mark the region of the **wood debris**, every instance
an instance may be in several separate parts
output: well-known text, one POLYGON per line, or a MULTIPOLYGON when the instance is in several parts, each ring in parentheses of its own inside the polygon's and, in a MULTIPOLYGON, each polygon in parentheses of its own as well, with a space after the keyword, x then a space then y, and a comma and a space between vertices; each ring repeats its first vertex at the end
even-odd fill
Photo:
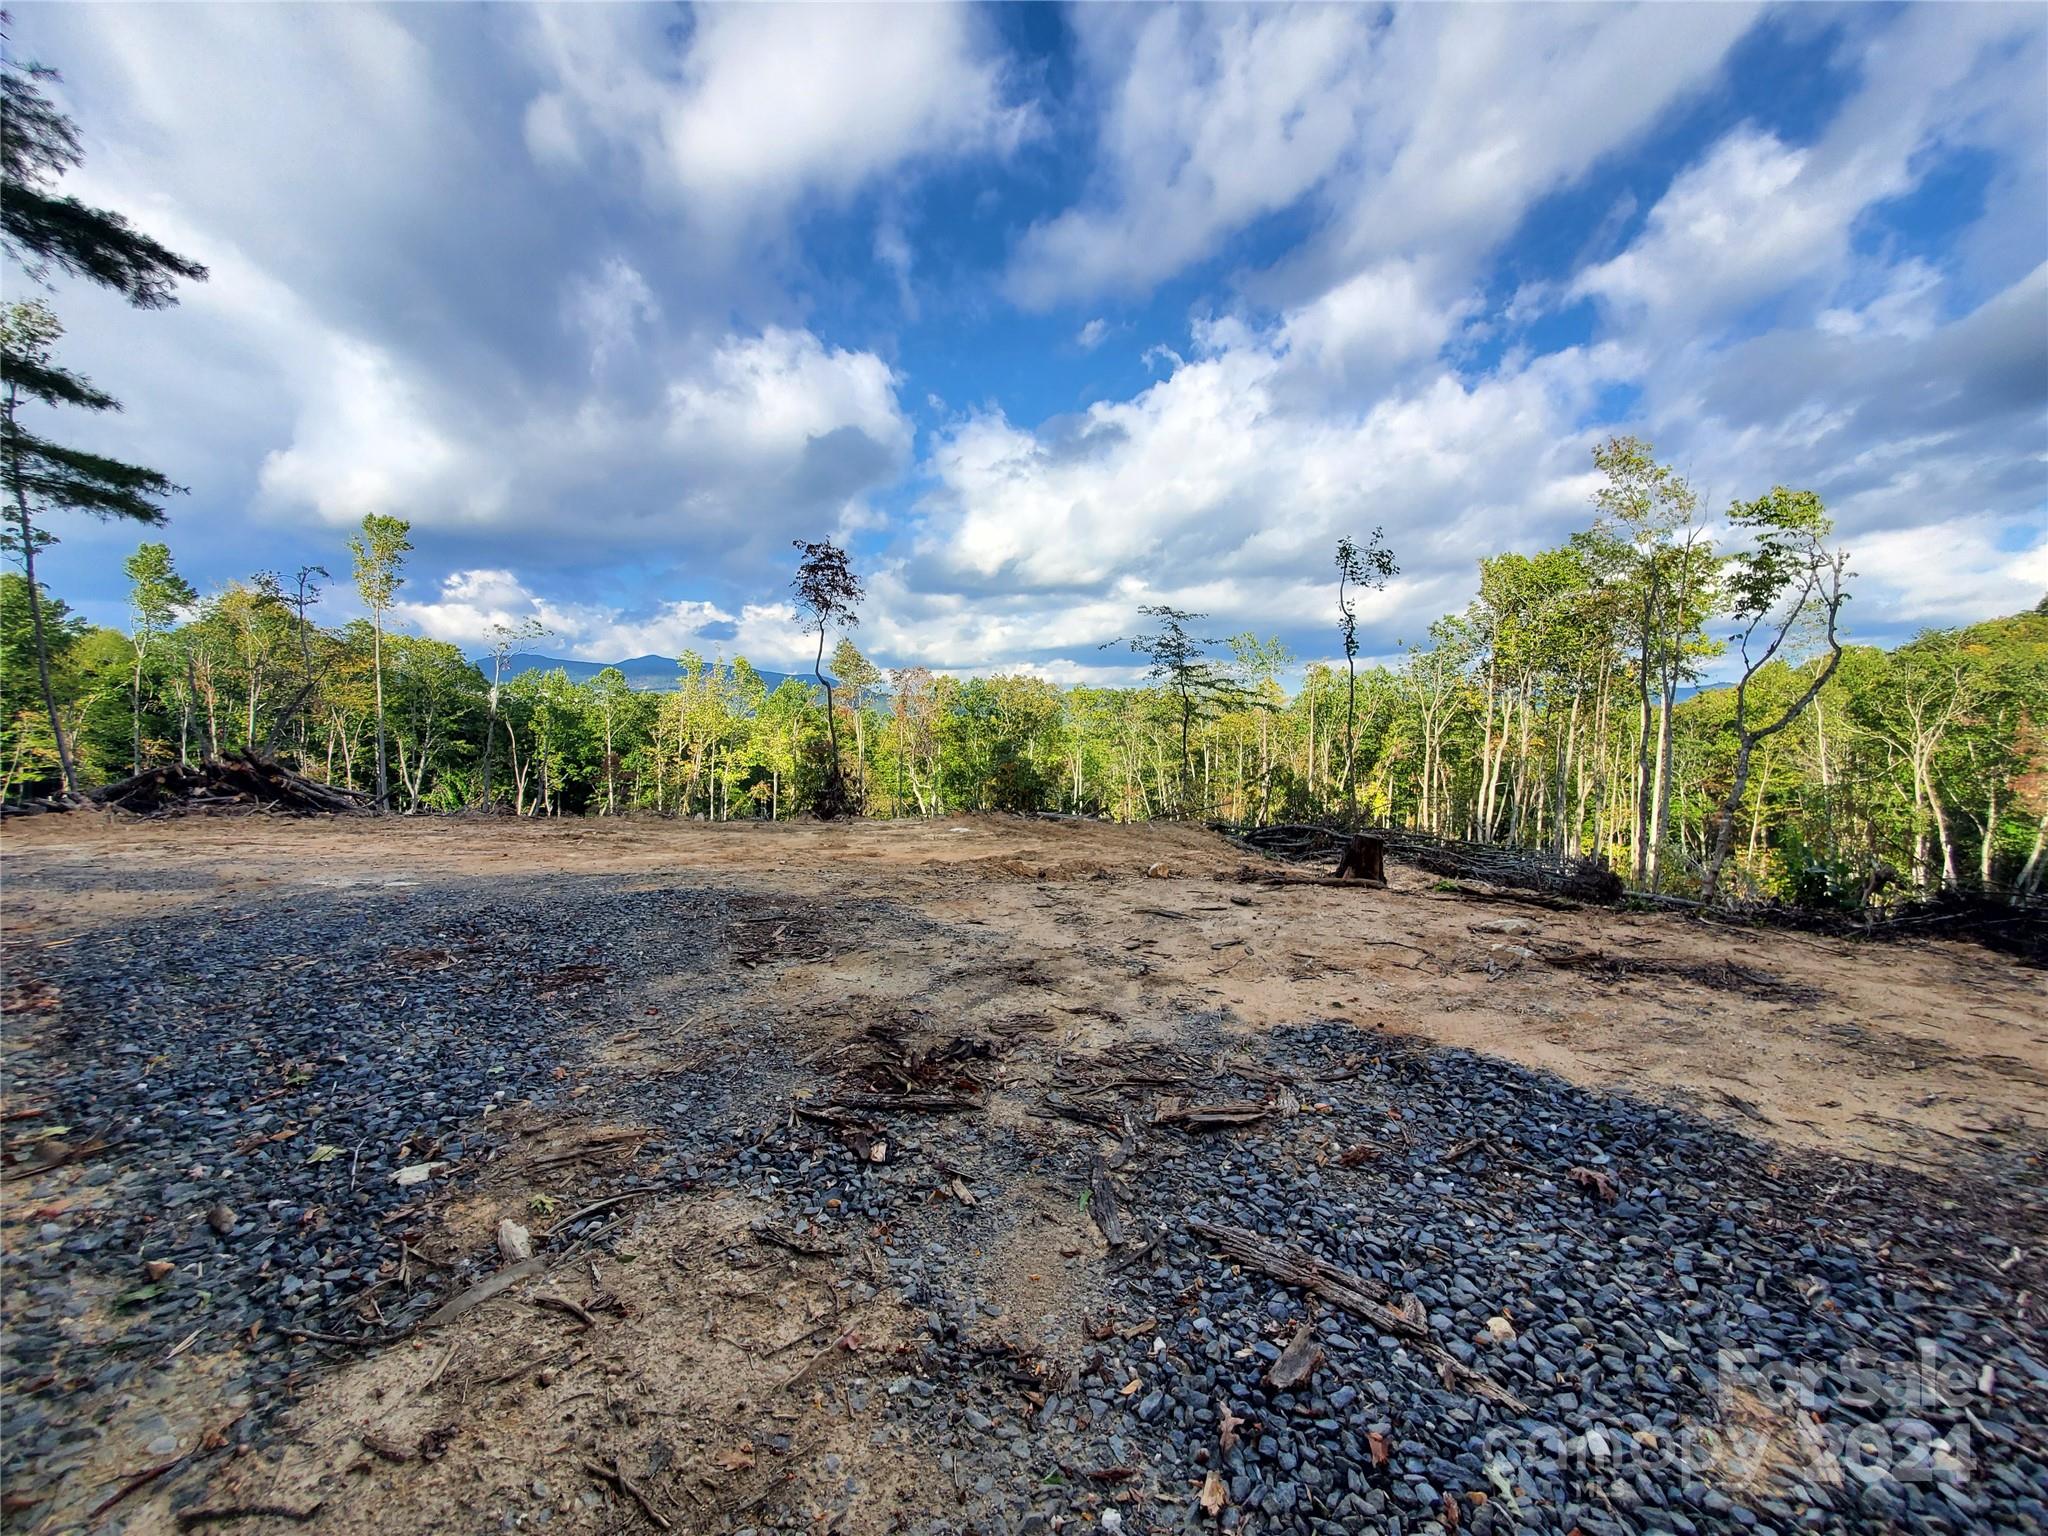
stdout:
POLYGON ((1274 1106, 1268 1103, 1246 1100, 1226 1100, 1201 1103, 1185 1103, 1176 1097, 1162 1097, 1155 1106, 1153 1122, 1160 1125, 1178 1125, 1190 1130, 1224 1129, 1257 1123, 1272 1114, 1274 1106))
POLYGON ((1268 1384, 1279 1390, 1291 1390, 1308 1380, 1323 1357, 1324 1352, 1314 1330, 1313 1323, 1304 1321, 1266 1373, 1268 1384))
POLYGON ((1187 1229, 1211 1242, 1230 1260, 1321 1297, 1368 1321, 1380 1331, 1415 1341, 1419 1351, 1431 1359, 1448 1384, 1455 1385, 1518 1416, 1530 1412, 1526 1404, 1482 1374, 1464 1365, 1434 1340, 1419 1306, 1395 1306, 1386 1301, 1387 1289, 1375 1281, 1324 1260, 1304 1249, 1276 1244, 1248 1230, 1193 1219, 1187 1229))

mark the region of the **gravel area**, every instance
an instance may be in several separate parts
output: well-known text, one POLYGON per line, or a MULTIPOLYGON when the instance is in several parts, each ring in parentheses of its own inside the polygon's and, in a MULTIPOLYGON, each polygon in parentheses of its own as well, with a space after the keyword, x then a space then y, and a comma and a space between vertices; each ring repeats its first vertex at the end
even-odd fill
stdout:
MULTIPOLYGON (((1427 1050, 1335 1018, 1248 1037, 1221 1014, 1164 998, 1142 1041, 1076 1050, 1050 1029, 956 1035, 942 1010, 888 1009, 833 991, 832 958, 852 946, 942 954, 957 969, 1006 963, 1003 935, 898 906, 592 877, 419 884, 264 898, 8 948, 7 1108, 9 1168, 2 1477, 26 1519, 96 1452, 101 1412, 188 1358, 214 1360, 235 1443, 260 1451, 314 1372, 397 1342, 499 1261, 487 1235, 441 1263, 417 1255, 452 1207, 500 1168, 512 1126, 552 1116, 646 1131, 631 1167, 594 1173, 588 1194, 726 1189, 755 1197, 795 1230, 872 1246, 921 1327, 919 1349, 877 1385, 882 1421, 911 1429, 942 1474, 919 1529, 936 1531, 1561 1532, 2030 1531, 2048 1528, 2048 1343, 2038 1315, 2044 1204, 2036 1149, 2001 1189, 1778 1148, 1678 1110, 1458 1050, 1427 1050), (858 1112, 888 1143, 879 1161, 845 1128, 792 1113, 849 1088, 878 1090, 869 1058, 906 1038, 964 1046, 918 1074, 976 1102, 962 1113, 858 1112), (1398 1333, 1219 1253, 1192 1221, 1244 1229, 1362 1277, 1417 1325, 1398 1333), (700 1049, 655 1072, 615 1051, 640 1019, 686 1017, 700 1049), (1165 1100, 1188 1097, 1270 1110, 1250 1123, 1200 1131, 1155 1118, 1165 1100), (1111 1126, 1084 1125, 1047 1107, 1062 1093, 1113 1111, 1111 1126), (1317 1362, 1298 1385, 1273 1385, 1276 1363, 1309 1350, 1317 1362), (1129 1230, 1104 1251, 1104 1191, 1129 1230), (108 1145, 44 1173, 35 1164, 102 1139, 108 1145), (809 967, 801 997, 775 982, 809 967), (1480 1378, 1519 1409, 1474 1393, 1480 1378)), ((635 1219, 619 1206, 557 1228, 550 1242, 611 1244, 635 1219)), ((802 1528, 809 1517, 768 1503, 750 1514, 755 1531, 802 1528)))

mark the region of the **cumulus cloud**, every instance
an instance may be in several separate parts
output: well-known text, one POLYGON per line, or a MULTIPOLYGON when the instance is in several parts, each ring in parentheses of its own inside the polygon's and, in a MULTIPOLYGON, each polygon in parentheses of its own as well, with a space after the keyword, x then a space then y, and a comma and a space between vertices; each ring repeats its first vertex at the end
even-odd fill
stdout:
MULTIPOLYGON (((1569 294, 1598 298, 1631 326, 1660 336, 1711 337, 1715 326, 1763 299, 1801 291, 1823 297, 1851 275, 1853 232, 1869 208, 1914 186, 1929 149, 1983 141, 1998 99, 2012 84, 1999 52, 2014 49, 2041 62, 2039 19, 1992 6, 1913 10, 1866 42, 1860 60, 1866 82, 1813 145, 1798 148, 1751 124, 1736 127, 1676 178, 1650 211, 1645 229, 1625 250, 1578 273, 1569 294)), ((1926 286, 1924 272, 1909 269, 1905 276, 1926 286)))
POLYGON ((1262 11, 1104 7, 1076 12, 1076 25, 1098 75, 1113 77, 1100 143, 1105 162, 1090 201, 1031 228, 1012 263, 1011 291, 1026 304, 1048 305, 1064 297, 1108 289, 1133 291, 1206 255, 1221 236, 1255 217, 1286 207, 1318 183, 1352 147, 1372 88, 1370 17, 1341 7, 1262 11))
POLYGON ((614 254, 607 257, 594 273, 573 280, 564 299, 565 318, 588 342, 591 373, 601 374, 609 361, 634 347, 642 328, 652 325, 660 319, 661 308, 642 274, 622 255, 614 254))
MULTIPOLYGON (((872 585, 860 641, 884 660, 1120 676, 1142 603, 1168 601, 1326 653, 1331 543, 1385 525, 1405 574, 1367 607, 1368 648, 1386 653, 1469 596, 1478 555, 1554 541, 1590 516, 1589 444, 1612 429, 1642 430, 1717 500, 1784 482, 1822 491, 1867 574, 1859 622, 1893 610, 1910 623, 1978 617, 2035 582, 2048 385, 2048 124, 2038 84, 2048 27, 2023 7, 1908 10, 1804 21, 1837 48, 1811 119, 1714 114, 1714 133, 1627 162, 1632 187, 1560 216, 1550 194, 1586 184, 1724 80, 1724 59, 1757 13, 1711 8, 1081 8, 1072 18, 1077 85, 1065 102, 1033 94, 1062 74, 1010 56, 986 13, 961 8, 823 9, 556 7, 481 26, 458 10, 33 10, 27 41, 67 67, 90 157, 77 187, 214 267, 215 280, 156 317, 66 289, 67 356, 131 404, 82 432, 196 487, 174 533, 203 580, 337 550, 340 528, 374 509, 415 521, 415 624, 470 644, 501 617, 541 616, 578 657, 721 648, 790 667, 809 654, 778 597, 792 535, 851 537, 872 585), (1960 154, 1986 167, 1982 212, 1942 231, 1890 232, 1896 202, 1960 154), (1911 540, 1958 528, 1954 566, 1909 588, 1911 540), (1227 269, 1184 323, 1165 279, 1227 269), (1127 383, 1105 342, 1127 329, 1150 377, 1127 383), (1542 232, 1546 258, 1525 269, 1520 234, 1556 216, 1579 223, 1542 232), (1034 337, 1005 298, 1063 309, 1034 337), (1533 341, 1568 307, 1575 346, 1533 341), (1047 166, 1093 132, 1089 155, 1047 166)), ((117 559, 57 568, 118 603, 117 559)), ((54 555, 112 547, 89 527, 54 555)))
POLYGON ((1673 103, 1713 78, 1727 49, 1753 22, 1752 6, 1444 8, 1440 7, 1166 8, 1098 7, 1078 12, 1076 27, 1105 103, 1095 180, 1080 202, 1030 229, 1010 266, 1010 292, 1035 307, 1101 291, 1135 291, 1213 255, 1227 237, 1256 220, 1309 201, 1324 225, 1290 284, 1296 295, 1344 282, 1362 262, 1434 252, 1458 278, 1545 193, 1569 182, 1640 133, 1673 103))
POLYGON ((668 35, 666 14, 629 8, 542 8, 530 13, 532 55, 546 83, 526 109, 526 141, 537 160, 584 172, 601 151, 623 157, 702 228, 755 233, 763 220, 778 220, 807 195, 842 200, 906 162, 1010 151, 1038 128, 1037 108, 1012 96, 1005 61, 977 14, 964 7, 911 8, 854 4, 828 7, 707 6, 696 9, 680 53, 668 35))
POLYGON ((1100 638, 1103 625, 1124 623, 1140 598, 1113 596, 1142 570, 1142 587, 1195 594, 1192 606, 1249 618, 1269 598, 1268 616, 1289 613, 1303 571, 1320 572, 1337 537, 1383 525, 1413 574, 1383 617, 1419 634, 1435 576, 1469 565, 1475 548, 1540 536, 1583 509, 1583 438, 1571 424, 1601 378, 1602 356, 1575 351, 1543 359, 1468 386, 1445 369, 1361 408, 1300 399, 1285 388, 1294 365, 1291 316, 1268 333, 1233 327, 1210 336, 1210 349, 1129 400, 1097 403, 1082 415, 1030 430, 987 410, 963 417, 942 433, 929 458, 934 481, 915 572, 921 587, 950 582, 986 592, 1034 592, 1092 620, 1076 638, 1100 638))
POLYGON ((392 609, 394 620, 425 635, 475 651, 490 645, 500 626, 509 630, 537 624, 545 633, 523 644, 535 652, 609 663, 648 654, 674 657, 691 650, 703 656, 740 656, 772 669, 789 669, 808 659, 811 642, 789 605, 769 602, 743 603, 736 613, 702 600, 678 599, 640 611, 609 603, 567 603, 549 598, 511 570, 483 568, 454 571, 444 578, 434 598, 399 601, 392 609))
POLYGON ((2035 525, 2006 522, 1987 517, 1971 517, 1883 531, 1856 542, 1853 566, 1863 585, 1862 601, 1894 622, 1936 624, 1953 623, 1957 614, 1984 615, 2012 613, 2036 605, 2048 592, 2048 537, 2035 525))

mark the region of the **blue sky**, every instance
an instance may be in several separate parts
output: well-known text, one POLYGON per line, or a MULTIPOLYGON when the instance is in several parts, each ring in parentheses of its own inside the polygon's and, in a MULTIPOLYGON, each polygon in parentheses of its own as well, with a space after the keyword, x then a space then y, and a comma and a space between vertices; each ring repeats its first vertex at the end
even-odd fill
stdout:
MULTIPOLYGON (((369 510, 415 524, 402 624, 472 647, 491 623, 540 617, 556 652, 598 659, 692 648, 787 666, 802 649, 783 607, 792 537, 850 540, 872 589, 859 640, 880 662, 1111 679, 1145 602, 1208 611, 1213 632, 1280 633, 1304 660, 1333 653, 1331 546, 1383 526, 1405 574, 1366 608, 1366 651, 1386 655, 1471 597, 1479 555, 1555 542, 1590 519, 1590 445, 1618 429, 1649 436, 1717 506, 1785 482, 1821 491, 1855 557, 1857 634, 1877 641, 2032 605, 2048 587, 2048 18, 2043 6, 1234 7, 24 6, 14 52, 58 66, 89 157, 69 184, 213 267, 173 312, 137 314, 98 292, 59 286, 67 358, 128 405, 73 438, 159 466, 185 486, 166 536, 201 587, 313 560, 346 578, 346 533, 369 510)), ((127 530, 80 523, 48 561, 55 589, 98 620, 120 622, 127 530)), ((338 578, 327 616, 356 611, 338 578)))

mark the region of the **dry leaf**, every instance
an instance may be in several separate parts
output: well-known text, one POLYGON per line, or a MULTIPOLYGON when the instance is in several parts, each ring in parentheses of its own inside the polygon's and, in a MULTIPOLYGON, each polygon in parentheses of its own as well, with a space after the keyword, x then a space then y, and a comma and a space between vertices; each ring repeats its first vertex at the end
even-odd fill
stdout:
POLYGON ((1247 1421, 1233 1413, 1227 1405, 1219 1404, 1221 1411, 1218 1436, 1220 1449, 1226 1453, 1237 1444, 1237 1431, 1247 1421))
POLYGON ((719 1453, 716 1459, 719 1465, 727 1471, 736 1471, 750 1469, 755 1464, 750 1441, 736 1448, 719 1453))
POLYGON ((1136 1393, 1141 1389, 1142 1383, 1138 1378, 1134 1378, 1120 1389, 1120 1395, 1128 1397, 1136 1393))
POLYGON ((1390 1446, 1382 1431, 1368 1431, 1367 1437, 1368 1449, 1374 1466, 1386 1465, 1390 1458, 1390 1446))
POLYGON ((1575 1165, 1568 1170, 1568 1178, 1574 1183, 1590 1191, 1601 1203, 1614 1203, 1618 1198, 1618 1190, 1612 1179, 1605 1173, 1591 1168, 1575 1165))
POLYGON ((1205 1477, 1200 1494, 1200 1503, 1205 1513, 1212 1517, 1218 1516, 1229 1502, 1226 1485, 1217 1471, 1211 1469, 1205 1477))
POLYGON ((968 1206, 974 1206, 977 1202, 975 1197, 963 1181, 956 1177, 951 1183, 951 1193, 962 1204, 968 1206))

